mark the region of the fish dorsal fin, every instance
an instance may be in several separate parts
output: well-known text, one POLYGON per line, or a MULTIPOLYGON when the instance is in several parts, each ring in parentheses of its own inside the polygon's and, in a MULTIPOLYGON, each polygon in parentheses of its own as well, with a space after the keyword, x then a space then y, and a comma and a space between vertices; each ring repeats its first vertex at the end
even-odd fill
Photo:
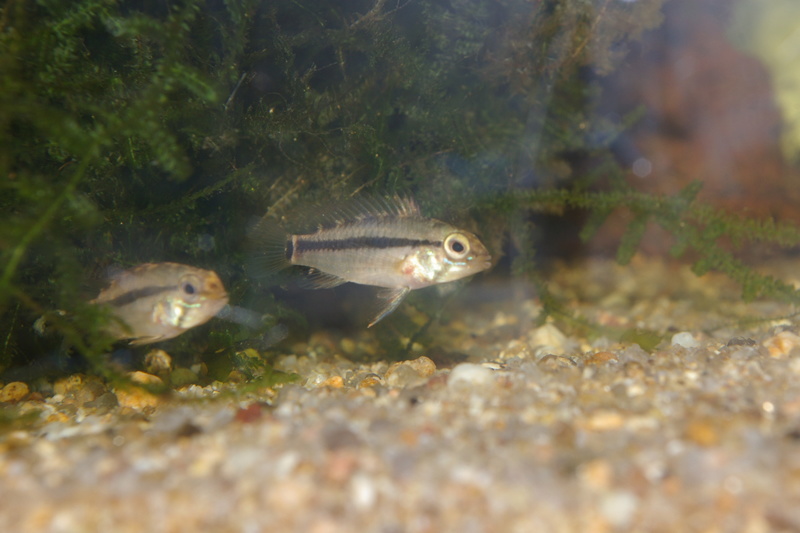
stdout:
POLYGON ((421 213, 417 203, 409 196, 394 195, 388 198, 376 195, 365 194, 360 196, 344 200, 337 205, 323 206, 318 206, 310 221, 317 227, 330 228, 367 219, 379 219, 393 217, 420 217, 421 213))

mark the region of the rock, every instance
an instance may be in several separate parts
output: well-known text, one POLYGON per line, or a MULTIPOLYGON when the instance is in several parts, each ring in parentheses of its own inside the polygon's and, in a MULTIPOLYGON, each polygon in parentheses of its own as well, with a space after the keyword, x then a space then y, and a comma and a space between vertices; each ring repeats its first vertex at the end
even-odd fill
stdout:
POLYGON ((690 441, 701 446, 709 447, 717 445, 720 441, 720 435, 715 425, 710 419, 704 418, 699 418, 690 421, 687 425, 685 431, 685 438, 690 441))
POLYGON ((159 405, 160 401, 158 396, 139 387, 131 387, 126 389, 118 389, 114 391, 118 402, 120 406, 132 409, 136 411, 142 411, 155 409, 159 405))
POLYGON ((320 383, 317 387, 327 387, 339 389, 344 387, 344 381, 342 377, 337 375, 338 376, 333 376, 329 377, 320 383))
POLYGON ((545 324, 545 325, 535 329, 529 334, 529 343, 534 350, 538 353, 551 353, 555 355, 560 355, 564 354, 565 350, 566 337, 558 328, 551 324, 545 324))
POLYGON ((60 394, 66 396, 74 393, 82 387, 84 383, 85 376, 81 374, 75 374, 56 380, 53 386, 53 390, 55 394, 60 394))
POLYGON ((175 387, 180 387, 192 384, 196 384, 199 380, 198 374, 187 368, 177 368, 169 374, 170 383, 175 387))
POLYGON ((28 385, 22 382, 10 382, 0 389, 0 402, 16 402, 21 400, 29 394, 29 390, 28 385))
POLYGON ((763 345, 768 351, 770 356, 774 358, 782 358, 787 356, 794 350, 800 347, 800 336, 789 331, 783 331, 764 341, 763 345))
POLYGON ((356 388, 367 388, 372 387, 383 384, 384 380, 378 374, 372 373, 366 373, 358 376, 355 382, 356 388))
POLYGON ((145 355, 144 365, 147 372, 157 375, 162 375, 169 374, 173 368, 172 358, 166 351, 159 349, 153 349, 145 355))
POLYGON ((604 495, 600 503, 600 510, 602 514, 614 528, 626 529, 629 525, 635 514, 639 506, 639 502, 636 496, 628 490, 614 490, 609 493, 604 495))
POLYGON ((447 385, 449 388, 470 387, 485 387, 493 385, 495 381, 495 376, 493 371, 481 365, 469 363, 463 363, 454 367, 451 371, 448 378, 447 385))
POLYGON ((614 353, 606 351, 602 351, 589 355, 585 360, 586 365, 602 365, 611 362, 617 362, 617 357, 614 353))
POLYGON ((688 349, 699 347, 700 343, 696 340, 692 334, 688 332, 679 332, 672 336, 671 343, 674 346, 681 346, 688 349))
POLYGON ((163 385, 163 380, 157 376, 143 372, 139 371, 129 372, 128 376, 131 381, 135 383, 144 384, 159 385, 163 385))
POLYGON ((590 431, 609 431, 619 429, 624 425, 625 419, 621 413, 611 410, 599 410, 593 414, 586 422, 585 428, 590 431))
POLYGON ((413 386, 422 382, 426 378, 430 377, 436 370, 436 365, 431 359, 425 356, 422 356, 416 359, 398 362, 391 365, 386 372, 384 378, 389 386, 396 387, 404 387, 413 386))
MULTIPOLYGON (((138 411, 142 411, 155 409, 160 403, 160 398, 155 394, 135 385, 131 385, 123 389, 115 389, 114 392, 121 407, 129 408, 138 411)), ((140 371, 136 371, 128 374, 130 380, 134 383, 145 385, 163 385, 163 381, 159 377, 140 371)))

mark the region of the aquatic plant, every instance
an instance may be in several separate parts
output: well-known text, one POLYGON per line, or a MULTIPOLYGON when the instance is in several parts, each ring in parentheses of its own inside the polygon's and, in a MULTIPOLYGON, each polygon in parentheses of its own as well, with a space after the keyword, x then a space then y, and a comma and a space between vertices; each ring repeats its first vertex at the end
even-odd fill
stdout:
MULTIPOLYGON (((218 271, 234 301, 263 313, 285 314, 269 290, 257 290, 243 274, 246 229, 267 210, 280 214, 302 199, 337 199, 361 190, 413 193, 427 215, 451 219, 469 214, 498 255, 508 238, 514 253, 513 274, 536 277, 534 210, 574 207, 591 211, 585 237, 614 209, 629 209, 636 214, 617 256, 628 260, 647 221, 659 223, 677 237, 676 254, 689 249, 701 254, 695 269, 720 269, 743 283, 746 295, 794 295, 784 284, 754 274, 722 245, 721 237, 789 245, 798 242, 793 227, 739 219, 697 204, 693 188, 677 198, 655 198, 626 189, 608 148, 635 114, 616 124, 595 114, 592 103, 602 96, 596 78, 612 71, 632 39, 659 23, 661 0, 631 2, 571 0, 421 0, 395 3, 367 0, 348 3, 301 0, 266 2, 143 2, 134 6, 109 0, 10 0, 0 7, 0 309, 0 367, 24 363, 57 349, 63 336, 84 354, 100 356, 111 342, 101 334, 104 314, 85 302, 97 292, 107 266, 171 260, 218 271), (32 333, 31 324, 45 314, 58 334, 48 337, 32 333), (612 176, 610 191, 593 188, 600 178, 612 176), (591 161, 592 172, 579 171, 574 162, 591 161)), ((217 324, 220 333, 208 342, 190 333, 176 341, 201 352, 211 346, 233 360, 243 332, 217 324)), ((395 333, 385 333, 389 345, 414 336, 419 326, 398 316, 395 333)), ((411 302, 433 316, 437 306, 421 297, 411 302)))

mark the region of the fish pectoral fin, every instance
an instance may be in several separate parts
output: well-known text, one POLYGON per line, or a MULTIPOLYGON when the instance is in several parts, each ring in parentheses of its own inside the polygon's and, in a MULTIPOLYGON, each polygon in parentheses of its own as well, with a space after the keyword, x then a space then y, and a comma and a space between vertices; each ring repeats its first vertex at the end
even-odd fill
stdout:
POLYGON ((346 280, 334 275, 330 274, 314 269, 309 269, 305 276, 301 278, 299 284, 305 288, 318 289, 334 288, 347 282, 346 280))
POLYGON ((371 327, 395 310, 411 290, 407 287, 400 288, 382 289, 378 295, 380 300, 383 300, 380 312, 371 322, 367 327, 371 327))
POLYGON ((144 336, 131 339, 127 342, 132 346, 143 345, 158 342, 162 340, 165 340, 165 336, 161 335, 157 336, 144 336))

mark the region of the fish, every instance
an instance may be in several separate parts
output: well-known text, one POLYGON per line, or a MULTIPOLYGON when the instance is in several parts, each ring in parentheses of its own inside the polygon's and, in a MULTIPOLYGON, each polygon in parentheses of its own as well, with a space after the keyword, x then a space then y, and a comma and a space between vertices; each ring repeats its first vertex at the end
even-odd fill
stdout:
POLYGON ((301 213, 306 230, 290 231, 291 220, 286 224, 266 214, 249 233, 252 250, 249 267, 251 277, 261 278, 290 267, 306 267, 305 284, 312 288, 332 288, 347 282, 379 287, 380 310, 367 327, 372 327, 396 309, 410 291, 468 277, 491 267, 491 255, 477 236, 440 220, 424 217, 413 198, 401 196, 386 197, 364 195, 330 207, 320 207, 309 214, 301 213))
POLYGON ((215 272, 177 263, 164 262, 143 264, 116 274, 108 287, 104 289, 90 303, 105 306, 110 312, 113 319, 107 328, 107 333, 119 340, 126 339, 133 345, 147 344, 174 338, 188 330, 205 323, 222 310, 228 303, 228 295, 219 277, 215 272))

